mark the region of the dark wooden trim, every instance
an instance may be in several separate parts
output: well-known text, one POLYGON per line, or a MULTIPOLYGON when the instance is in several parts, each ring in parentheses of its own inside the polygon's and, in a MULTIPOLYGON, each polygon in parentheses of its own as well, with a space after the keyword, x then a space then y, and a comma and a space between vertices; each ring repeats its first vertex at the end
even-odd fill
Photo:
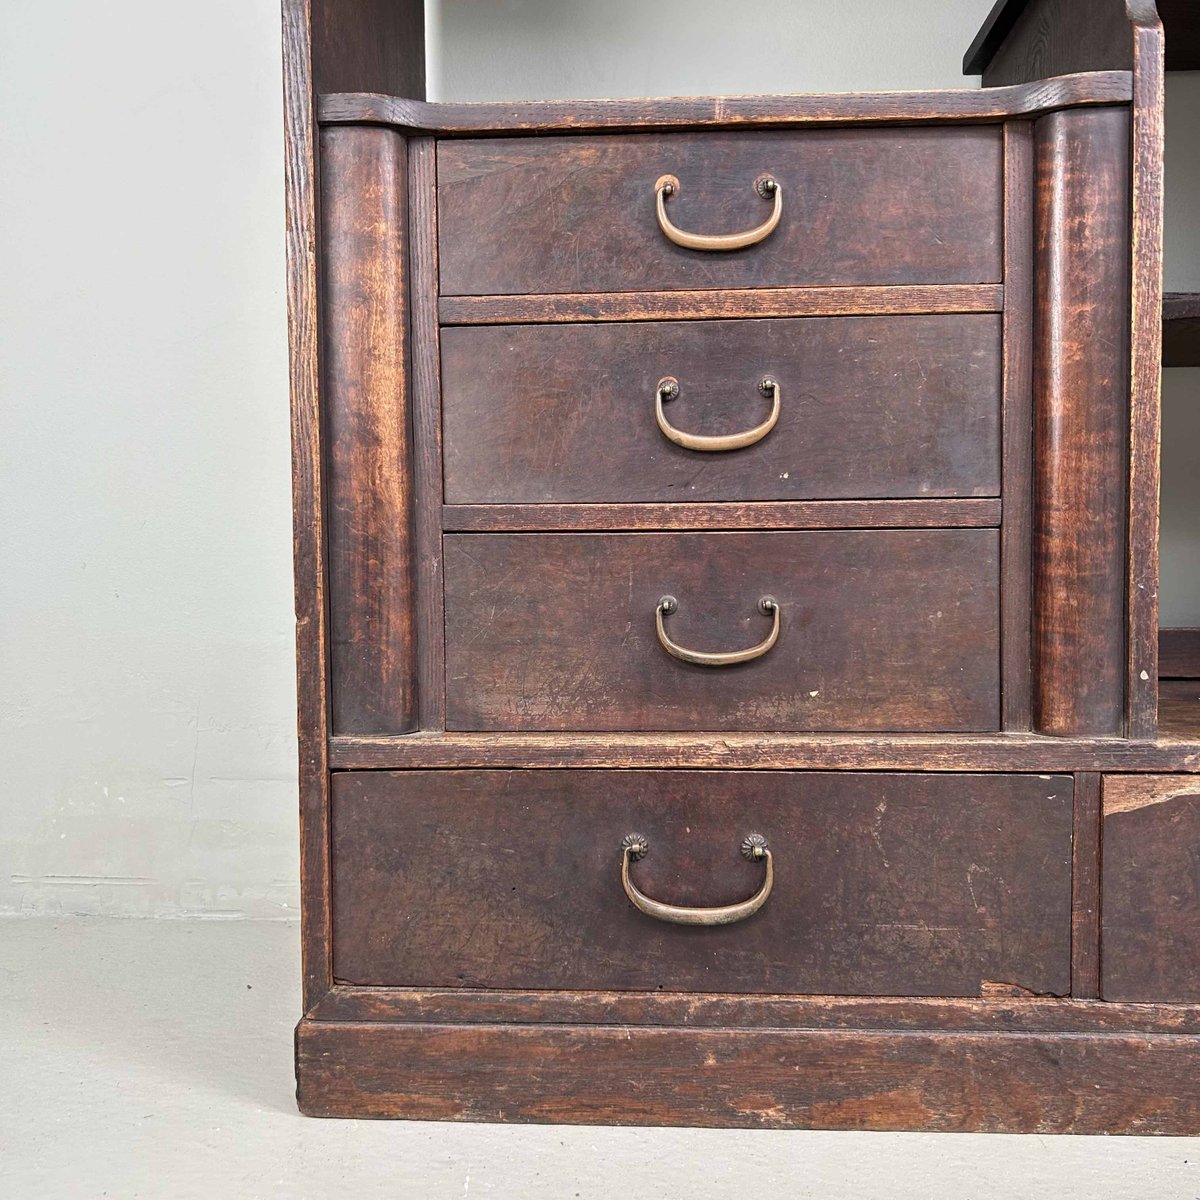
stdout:
POLYGON ((1163 297, 1162 330, 1163 346, 1162 359, 1164 367, 1200 367, 1200 293, 1168 293, 1163 297))
POLYGON ((332 985, 328 839, 329 777, 328 773, 327 618, 319 383, 318 258, 319 197, 316 182, 316 129, 313 119, 311 47, 307 0, 284 0, 283 11, 287 289, 293 471, 293 519, 297 672, 303 997, 306 1010, 332 985))
POLYGON ((380 91, 424 98, 425 89, 424 0, 310 0, 307 6, 311 13, 315 92, 380 91))
POLYGON ((1153 0, 1133 0, 1129 10, 1137 15, 1133 25, 1134 99, 1132 111, 1131 271, 1128 526, 1126 729, 1131 738, 1152 738, 1157 731, 1160 459, 1161 420, 1164 119, 1165 102, 1163 29, 1155 14, 1153 0))
POLYGON ((1097 999, 1100 994, 1100 895, 1101 775, 1093 773, 1078 773, 1075 777, 1072 853, 1072 996, 1076 999, 1097 999))
POLYGON ((409 165, 411 281, 412 409, 416 495, 415 529, 416 589, 416 652, 420 728, 432 731, 445 728, 444 622, 442 578, 441 510, 443 495, 441 432, 440 346, 436 301, 438 282, 436 219, 436 156, 433 138, 411 138, 409 165))
POLYGON ((319 101, 321 124, 368 123, 391 125, 409 131, 446 135, 493 134, 600 130, 611 131, 682 128, 759 128, 879 122, 904 123, 1001 120, 1013 116, 1031 116, 1067 107, 1128 103, 1133 84, 1127 71, 1105 71, 1066 75, 1007 88, 906 92, 811 94, 712 98, 671 97, 667 98, 515 102, 460 104, 430 103, 398 96, 366 93, 323 94, 319 101))
POLYGON ((1137 743, 1115 738, 1073 738, 1018 734, 964 734, 646 733, 459 733, 362 738, 338 737, 330 740, 330 760, 334 769, 476 768, 551 768, 574 767, 733 769, 1060 772, 1200 772, 1200 728, 1186 740, 1137 743))
POLYGON ((616 293, 577 295, 473 296, 443 296, 439 302, 440 321, 447 325, 599 321, 642 321, 888 314, 985 313, 1002 311, 1004 300, 1003 285, 994 284, 975 285, 838 287, 834 288, 788 288, 616 293))
POLYGON ((296 1030, 298 1097, 302 1112, 326 1116, 618 1124, 1067 1133, 1151 1132, 1193 1134, 1200 1128, 1200 1037, 1166 1034, 794 1030, 752 1030, 611 1026, 342 1024, 304 1019, 296 1030))
POLYGON ((1002 727, 1009 732, 1031 729, 1032 664, 1031 621, 1032 589, 1032 307, 1033 147, 1031 123, 1011 122, 1005 127, 1004 264, 1005 285, 1003 399, 1003 522, 1001 540, 1001 589, 1002 727))
POLYGON ((580 530, 621 531, 633 530, 712 529, 986 528, 1000 526, 1001 500, 989 498, 922 500, 868 500, 749 503, 624 503, 485 505, 447 505, 442 510, 442 524, 446 532, 498 532, 580 530))
POLYGON ((963 75, 981 75, 1017 22, 1030 0, 997 0, 964 56, 963 65, 963 75))
POLYGON ((1163 679, 1200 679, 1200 628, 1166 628, 1159 631, 1159 677, 1163 679))
POLYGON ((1100 1003, 1093 1000, 1032 996, 998 982, 985 998, 865 997, 677 992, 431 989, 336 986, 306 1015, 325 1021, 466 1024, 685 1025, 697 1027, 918 1030, 925 1029, 1051 1032, 1200 1033, 1200 1010, 1197 1006, 1100 1003))
POLYGON ((1034 653, 1034 728, 1062 735, 1118 735, 1125 731, 1128 664, 1126 649, 1127 492, 1129 409, 1129 113, 1124 109, 1057 112, 1036 122, 1035 151, 1038 198, 1035 232, 1034 653))
POLYGON ((413 542, 414 495, 408 315, 407 142, 399 133, 376 127, 337 127, 320 131, 322 217, 324 446, 330 633, 331 724, 338 733, 390 733, 417 727, 416 614, 413 542))

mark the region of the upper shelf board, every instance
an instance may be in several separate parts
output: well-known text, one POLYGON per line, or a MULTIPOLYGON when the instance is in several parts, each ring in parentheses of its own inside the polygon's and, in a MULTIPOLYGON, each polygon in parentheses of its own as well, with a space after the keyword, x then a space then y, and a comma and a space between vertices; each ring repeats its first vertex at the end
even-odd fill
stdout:
MULTIPOLYGON (((1166 69, 1170 71, 1200 70, 1200 3, 1195 0, 1157 0, 1157 9, 1164 28, 1166 52, 1166 69)), ((1025 11, 1036 0, 997 0, 964 57, 964 74, 975 75, 982 73, 1025 11)))

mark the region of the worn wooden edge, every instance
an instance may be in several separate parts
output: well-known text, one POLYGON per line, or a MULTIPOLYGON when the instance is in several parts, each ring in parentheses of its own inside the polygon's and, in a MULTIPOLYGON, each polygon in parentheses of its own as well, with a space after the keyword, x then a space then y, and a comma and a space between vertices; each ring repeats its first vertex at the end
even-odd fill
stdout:
POLYGON ((821 500, 797 502, 726 503, 579 503, 557 504, 461 504, 442 507, 442 526, 446 532, 500 532, 602 530, 606 532, 685 529, 718 530, 746 529, 991 528, 1000 526, 1002 507, 1000 498, 959 498, 930 500, 821 500))
POLYGON ((433 138, 419 137, 410 140, 409 167, 409 230, 411 265, 411 308, 413 460, 415 476, 415 562, 419 723, 422 729, 442 729, 445 724, 445 690, 441 520, 443 489, 441 421, 440 346, 436 299, 438 287, 438 255, 436 225, 436 156, 433 138))
POLYGON ((1108 1003, 1092 999, 1031 996, 1012 986, 996 980, 986 997, 864 997, 677 992, 526 990, 370 987, 337 984, 305 1014, 311 1020, 349 1023, 647 1025, 717 1028, 956 1030, 1050 1032, 1167 1032, 1200 1034, 1200 1006, 1108 1003))
POLYGON ((1019 731, 1032 729, 1032 681, 1033 363, 1033 131, 1031 122, 1023 121, 1005 124, 1004 215, 1005 308, 1003 318, 1004 359, 1002 384, 1004 517, 1001 534, 1001 639, 1002 723, 1005 730, 1019 731))
POLYGON ((584 294, 471 296, 443 296, 439 302, 439 320, 446 325, 610 321, 637 321, 862 315, 974 313, 999 313, 1004 308, 1004 290, 1001 284, 865 286, 690 290, 584 294))
POLYGON ((329 720, 327 623, 319 375, 318 255, 319 199, 312 83, 311 38, 308 0, 284 0, 282 9, 284 78, 287 293, 293 472, 293 511, 299 767, 300 853, 302 879, 302 975, 306 1005, 327 991, 332 982, 330 880, 328 852, 328 748, 329 720))
POLYGON ((376 123, 435 135, 514 134, 688 128, 749 129, 880 122, 907 123, 999 120, 1017 116, 1032 116, 1066 107, 1127 103, 1132 97, 1132 80, 1128 71, 1099 71, 1073 74, 1006 87, 979 89, 713 97, 686 97, 470 103, 436 103, 374 93, 339 93, 320 96, 318 110, 321 124, 376 123))
POLYGON ((1101 820, 1100 813, 1102 776, 1094 773, 1076 773, 1073 802, 1072 869, 1071 995, 1077 999, 1094 1000, 1100 996, 1100 958, 1101 820))
POLYGON ((1185 776, 1109 775, 1104 778, 1102 812, 1104 820, 1119 814, 1163 803, 1181 796, 1190 796, 1200 793, 1200 783, 1185 776))
POLYGON ((617 1026, 349 1024, 304 1019, 296 1030, 297 1097, 303 1113, 320 1116, 639 1125, 1066 1133, 1195 1133, 1200 1130, 1200 1037, 1176 1034, 707 1029, 617 1026))
POLYGON ((1127 614, 1128 675, 1126 724, 1129 737, 1154 737, 1158 726, 1158 673, 1160 472, 1162 344, 1162 299, 1164 127, 1165 94, 1163 29, 1152 0, 1126 0, 1133 27, 1134 92, 1132 112, 1131 285, 1130 425, 1127 614))
POLYGON ((1200 679, 1200 628, 1166 628, 1159 631, 1159 679, 1200 679))
POLYGON ((1200 728, 1194 727, 1185 741, 1134 742, 1115 738, 1073 738, 1023 734, 937 734, 673 733, 491 733, 449 732, 380 737, 335 737, 330 740, 330 762, 334 769, 530 769, 547 768, 833 770, 877 771, 1062 773, 1124 771, 1141 772, 1200 772, 1200 728))

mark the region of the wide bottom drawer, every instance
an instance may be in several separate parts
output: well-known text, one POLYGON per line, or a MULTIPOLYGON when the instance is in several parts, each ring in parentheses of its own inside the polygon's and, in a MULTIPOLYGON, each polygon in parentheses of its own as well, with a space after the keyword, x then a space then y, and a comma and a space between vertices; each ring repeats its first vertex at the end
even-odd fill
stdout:
POLYGON ((334 972, 340 982, 384 986, 698 991, 865 995, 980 996, 992 984, 1042 994, 1068 994, 1070 986, 1072 780, 1068 777, 770 772, 487 770, 335 773, 332 811, 334 972), (623 884, 623 868, 639 904, 711 909, 762 900, 757 911, 726 924, 676 924, 637 907, 623 884), (746 858, 741 851, 748 836, 764 838, 770 857, 746 858), (644 857, 622 848, 632 834, 644 857))

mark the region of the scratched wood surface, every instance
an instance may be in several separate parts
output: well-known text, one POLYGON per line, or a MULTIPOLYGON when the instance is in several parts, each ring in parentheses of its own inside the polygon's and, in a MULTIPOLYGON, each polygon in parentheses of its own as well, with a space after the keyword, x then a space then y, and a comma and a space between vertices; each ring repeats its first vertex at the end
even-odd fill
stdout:
POLYGON ((669 132, 656 137, 591 136, 441 141, 438 148, 439 234, 442 293, 448 294, 576 293, 637 290, 822 285, 997 282, 1001 277, 1001 135, 998 126, 690 134, 669 132), (695 232, 729 233, 759 225, 771 210, 753 185, 764 172, 777 179, 783 194, 783 221, 765 241, 742 250, 717 254, 683 248, 669 241, 655 221, 655 182, 663 174, 677 175, 681 186, 667 206, 674 224, 695 232))
POLYGON ((781 320, 452 327, 442 332, 444 462, 446 503, 731 501, 1000 495, 1001 318, 992 314, 781 320), (677 378, 680 396, 662 406, 668 422, 690 434, 733 434, 766 420, 773 402, 758 386, 765 377, 777 381, 781 398, 780 420, 762 441, 738 451, 713 453, 689 450, 670 441, 656 425, 655 398, 661 378, 677 378))
POLYGON ((995 730, 999 721, 998 534, 990 529, 624 534, 454 534, 445 536, 447 728, 458 730, 824 730, 995 730), (763 642, 773 623, 759 608, 760 597, 773 596, 779 604, 781 633, 775 646, 756 660, 725 668, 695 665, 671 656, 658 641, 654 613, 662 596, 678 600, 678 611, 664 619, 671 640, 702 652, 739 650, 763 642))
POLYGON ((1200 782, 1183 776, 1106 777, 1103 794, 1103 912, 1102 995, 1114 1000, 1200 1003, 1200 782))
POLYGON ((762 773, 485 771, 334 774, 334 976, 349 983, 484 988, 612 988, 828 994, 977 995, 991 987, 1060 995, 1070 990, 1071 781, 1068 777, 762 773), (668 925, 633 909, 620 886, 621 840, 629 832, 646 836, 650 852, 631 869, 637 886, 656 899, 687 906, 729 905, 758 891, 765 869, 738 852, 743 838, 754 831, 765 835, 774 853, 774 891, 758 914, 738 924, 708 928, 668 925))

